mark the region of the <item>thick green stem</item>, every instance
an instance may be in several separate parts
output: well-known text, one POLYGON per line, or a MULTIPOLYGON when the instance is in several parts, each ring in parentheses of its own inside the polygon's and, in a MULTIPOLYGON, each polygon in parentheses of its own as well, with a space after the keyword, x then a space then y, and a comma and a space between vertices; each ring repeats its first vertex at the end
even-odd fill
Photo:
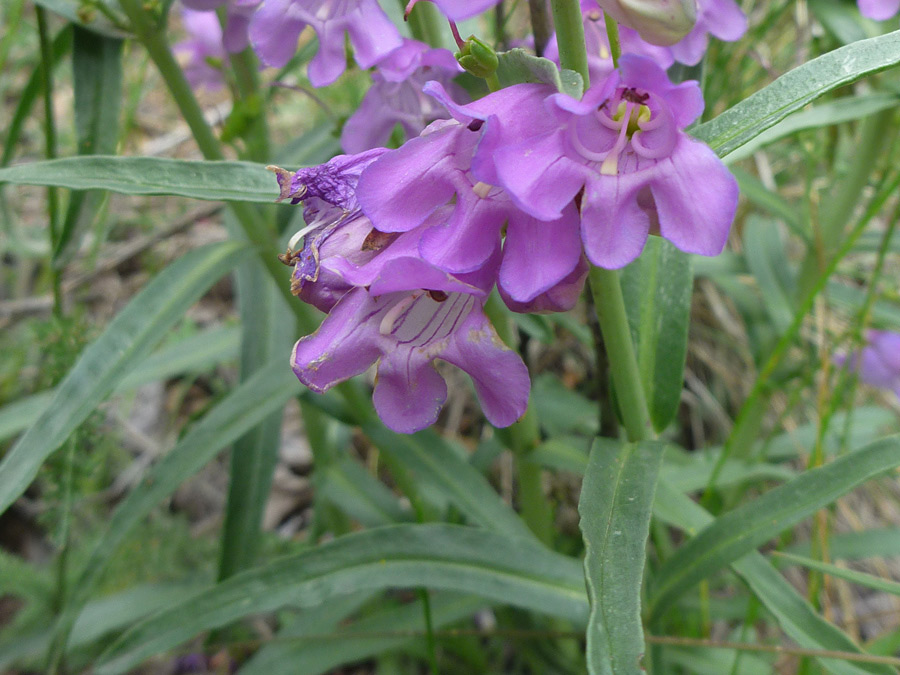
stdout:
POLYGON ((558 42, 560 63, 562 67, 575 71, 582 75, 586 90, 589 85, 589 77, 583 20, 579 0, 551 0, 552 14, 558 42))
POLYGON ((617 271, 594 267, 590 271, 591 288, 607 355, 618 404, 629 441, 638 441, 651 437, 652 431, 647 404, 635 353, 617 271))

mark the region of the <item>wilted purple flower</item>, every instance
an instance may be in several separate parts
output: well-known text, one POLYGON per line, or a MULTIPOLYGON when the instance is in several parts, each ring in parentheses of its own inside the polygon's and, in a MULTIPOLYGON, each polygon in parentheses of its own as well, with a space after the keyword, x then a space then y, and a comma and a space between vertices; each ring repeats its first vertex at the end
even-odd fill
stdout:
POLYGON ((845 364, 851 371, 858 372, 862 381, 872 386, 891 390, 900 397, 900 333, 878 330, 868 330, 867 335, 867 345, 858 352, 850 355, 843 355, 836 357, 836 361, 841 364, 845 364))
POLYGON ((240 52, 249 45, 248 28, 250 19, 262 0, 182 0, 185 7, 198 11, 212 11, 222 6, 226 8, 226 22, 224 35, 220 34, 220 38, 227 52, 232 53, 240 52))
POLYGON ((305 168, 294 173, 275 167, 269 167, 275 171, 281 192, 278 201, 289 200, 294 204, 303 202, 305 227, 294 235, 282 260, 293 267, 291 291, 303 300, 326 312, 353 286, 336 273, 329 261, 348 258, 361 264, 371 258, 369 251, 377 250, 377 246, 365 244, 373 228, 368 219, 361 213, 356 197, 356 187, 361 171, 387 150, 380 148, 356 155, 341 155, 320 166, 305 168))
POLYGON ((409 0, 406 9, 407 16, 414 5, 421 1, 429 1, 436 5, 448 19, 455 22, 470 18, 477 15, 498 4, 502 0, 409 0))
POLYGON ((858 6, 862 15, 873 20, 881 21, 889 19, 896 15, 900 9, 900 0, 858 0, 858 6))
POLYGON ((442 101, 456 119, 432 123, 421 136, 380 158, 361 174, 358 193, 361 207, 377 229, 387 232, 405 232, 421 226, 437 210, 452 202, 450 215, 422 233, 419 253, 427 262, 456 275, 480 268, 501 249, 502 227, 506 226, 498 283, 515 302, 526 303, 557 285, 573 271, 581 256, 577 211, 574 204, 543 222, 515 207, 504 190, 494 186, 488 161, 477 178, 472 160, 477 146, 489 139, 500 146, 519 137, 522 129, 529 127, 529 111, 521 105, 533 97, 543 98, 553 91, 548 86, 531 84, 505 88, 467 106, 456 105, 439 84, 431 82, 424 89, 442 101))
MULTIPOLYGON (((603 13, 597 5, 596 0, 581 0, 587 54, 590 78, 592 82, 601 82, 614 70, 603 13)), ((637 31, 624 25, 619 27, 620 45, 622 52, 645 56, 652 59, 664 69, 670 67, 674 61, 670 49, 650 44, 641 38, 637 31)), ((544 56, 559 65, 558 42, 554 33, 544 51, 544 56)))
POLYGON ((696 23, 691 31, 680 41, 670 47, 671 53, 676 61, 689 65, 695 65, 700 62, 708 46, 708 34, 724 41, 735 41, 741 38, 747 30, 747 19, 734 0, 698 0, 696 23))
POLYGON ((186 61, 183 68, 185 76, 194 89, 203 87, 211 91, 222 89, 224 83, 222 67, 226 54, 223 44, 221 26, 215 12, 209 11, 196 11, 189 9, 182 9, 182 23, 188 35, 188 39, 175 44, 173 48, 177 54, 184 54, 186 61))
POLYGON ((345 34, 349 35, 355 58, 360 67, 369 68, 402 44, 399 32, 375 0, 266 0, 250 21, 250 38, 256 52, 266 64, 278 67, 285 65, 295 53, 298 37, 306 26, 311 26, 317 34, 319 42, 318 51, 308 66, 308 76, 314 87, 330 85, 344 70, 346 65, 345 48, 345 34))
POLYGON ((434 98, 423 93, 422 88, 428 80, 439 81, 453 91, 456 96, 465 97, 465 91, 451 82, 462 70, 451 52, 445 49, 432 49, 427 44, 405 38, 402 45, 377 64, 372 84, 359 107, 344 125, 341 140, 344 150, 349 153, 355 153, 386 144, 395 126, 400 123, 409 139, 418 136, 428 124, 436 120, 448 118, 449 114, 444 106, 434 98))
POLYGON ((624 266, 640 254, 650 232, 658 232, 683 251, 716 256, 724 246, 737 205, 737 183, 712 150, 680 131, 703 112, 702 96, 696 81, 673 85, 659 66, 644 57, 623 55, 618 73, 613 73, 607 81, 588 90, 580 102, 564 94, 553 94, 544 101, 544 115, 539 115, 539 102, 523 103, 521 114, 532 118, 532 132, 509 144, 482 142, 478 153, 491 159, 499 185, 506 189, 518 206, 540 220, 560 218, 577 197, 581 212, 581 235, 588 258, 596 265, 612 269, 624 266))

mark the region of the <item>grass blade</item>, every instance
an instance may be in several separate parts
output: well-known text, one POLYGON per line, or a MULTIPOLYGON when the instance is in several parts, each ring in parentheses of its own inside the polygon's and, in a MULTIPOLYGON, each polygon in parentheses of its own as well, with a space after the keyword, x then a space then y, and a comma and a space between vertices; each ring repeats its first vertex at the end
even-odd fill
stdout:
POLYGON ((98 663, 98 675, 124 672, 154 654, 171 648, 202 632, 250 615, 272 611, 285 606, 315 606, 337 596, 364 590, 425 587, 467 593, 583 623, 588 610, 580 561, 547 550, 528 539, 510 537, 480 529, 440 524, 428 525, 399 525, 351 534, 305 552, 276 560, 264 566, 245 571, 139 624, 110 647, 98 663))
POLYGON ((75 429, 119 383, 131 369, 136 359, 159 342, 174 323, 183 317, 186 310, 241 259, 246 246, 232 242, 212 244, 189 252, 155 277, 110 323, 101 336, 85 349, 72 369, 58 387, 51 405, 0 461, 0 513, 6 510, 33 480, 44 460, 58 448, 75 429))

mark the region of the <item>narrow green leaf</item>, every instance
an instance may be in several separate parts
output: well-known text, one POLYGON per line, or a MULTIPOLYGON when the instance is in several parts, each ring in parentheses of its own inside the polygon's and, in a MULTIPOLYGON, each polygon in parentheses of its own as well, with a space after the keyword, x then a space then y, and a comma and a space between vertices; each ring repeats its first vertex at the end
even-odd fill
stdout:
POLYGON ((792 232, 804 239, 808 239, 808 235, 803 229, 800 219, 798 210, 786 201, 780 194, 767 188, 758 178, 738 167, 731 167, 730 170, 737 180, 739 185, 741 195, 748 199, 752 203, 780 219, 791 228, 792 232))
MULTIPOLYGON (((183 373, 199 371, 232 358, 237 352, 239 341, 238 331, 232 327, 205 331, 197 335, 160 348, 146 359, 138 363, 122 380, 116 388, 117 392, 129 391, 149 382, 160 381, 183 373)), ((13 436, 33 425, 49 407, 55 395, 54 390, 46 390, 12 402, 0 408, 0 441, 13 436)))
POLYGON ((844 44, 848 44, 871 37, 877 34, 877 23, 864 18, 856 5, 835 0, 809 0, 809 7, 813 14, 828 32, 844 44))
POLYGON ((691 133, 697 138, 705 142, 720 156, 727 155, 751 140, 783 119, 827 92, 900 63, 900 30, 885 35, 852 43, 816 58, 783 75, 766 87, 750 96, 712 120, 693 129, 691 133))
POLYGON ((424 587, 478 595, 500 603, 506 603, 583 623, 588 610, 579 561, 551 552, 528 539, 507 536, 481 529, 437 524, 433 525, 397 525, 348 535, 300 554, 278 559, 264 566, 245 571, 141 623, 116 641, 100 659, 96 673, 100 675, 123 672, 150 656, 176 646, 203 631, 248 616, 288 606, 305 607, 323 603, 333 597, 363 590, 424 587))
POLYGON ((744 256, 748 267, 756 279, 765 309, 778 335, 783 334, 793 322, 794 312, 792 298, 795 281, 791 274, 792 269, 787 257, 783 240, 777 226, 767 219, 754 214, 749 217, 743 232, 744 256))
POLYGON ((107 529, 95 546, 87 563, 81 572, 73 595, 68 602, 58 624, 60 632, 66 632, 75 620, 109 561, 130 531, 162 501, 174 492, 176 488, 207 464, 226 446, 245 434, 274 412, 281 410, 289 399, 299 393, 302 387, 288 367, 280 359, 267 365, 235 389, 202 418, 159 463, 152 468, 137 487, 125 498, 112 515, 107 529))
MULTIPOLYGON (((415 631, 425 633, 424 611, 421 602, 417 601, 397 607, 386 607, 363 619, 330 628, 306 620, 303 631, 292 625, 289 634, 282 630, 278 635, 279 643, 263 649, 241 668, 241 675, 267 675, 280 672, 289 672, 293 675, 321 675, 332 672, 337 667, 401 648, 420 638, 403 634, 415 631)), ((484 599, 435 593, 430 604, 433 626, 437 630, 472 615, 489 604, 484 599)))
POLYGON ((489 529, 509 535, 533 539, 533 535, 524 522, 498 495, 482 474, 471 465, 440 437, 429 429, 410 436, 393 433, 378 422, 372 422, 363 426, 364 433, 384 452, 391 453, 413 473, 440 488, 449 500, 471 521, 489 529))
MULTIPOLYGON (((776 619, 786 634, 800 646, 814 649, 863 653, 848 635, 822 617, 777 571, 760 553, 754 551, 731 564, 732 569, 743 578, 757 598, 776 619)), ((714 522, 714 518, 693 500, 674 489, 663 477, 658 484, 654 509, 655 516, 680 528, 691 535, 714 522)), ((818 660, 828 671, 837 675, 896 675, 895 671, 887 666, 818 658, 818 660)))
MULTIPOLYGON (((837 533, 829 535, 828 550, 830 558, 834 560, 862 560, 870 558, 900 556, 900 528, 892 527, 886 527, 855 532, 837 533)), ((796 555, 810 550, 811 542, 807 541, 799 541, 784 549, 784 553, 790 553, 796 555)))
POLYGON ((782 552, 774 551, 773 555, 793 562, 813 570, 819 571, 874 590, 894 595, 900 595, 900 583, 865 573, 841 567, 806 557, 782 552))
MULTIPOLYGON (((119 130, 119 118, 122 96, 122 40, 101 35, 76 25, 74 29, 73 64, 74 112, 78 155, 115 154, 119 130)), ((70 198, 57 245, 53 253, 53 262, 58 262, 79 239, 79 235, 90 222, 105 195, 98 191, 83 192, 73 192, 70 198)))
POLYGON ((0 183, 64 187, 77 190, 98 189, 132 195, 173 195, 213 201, 242 201, 272 203, 278 196, 277 183, 273 175, 260 164, 236 161, 194 161, 144 157, 123 157, 99 156, 74 157, 24 164, 0 169, 0 183))
POLYGON ((723 158, 726 163, 732 163, 748 157, 761 148, 775 141, 789 136, 803 130, 835 125, 860 119, 889 108, 896 107, 900 99, 896 94, 883 92, 858 96, 843 97, 836 100, 821 104, 807 110, 796 112, 757 136, 723 158))
MULTIPOLYGON (((263 515, 278 458, 282 421, 282 406, 236 442, 232 448, 229 472, 229 488, 221 539, 219 578, 224 579, 253 564, 260 541, 263 515)), ((240 365, 241 382, 246 381, 268 363, 286 358, 295 335, 293 316, 271 278, 257 257, 243 262, 236 270, 236 282, 242 334, 240 365)), ((243 239, 240 228, 231 214, 226 214, 226 226, 234 239, 243 239)))
MULTIPOLYGON (((0 167, 6 167, 12 159, 24 123, 30 117, 32 109, 41 93, 42 85, 41 67, 39 64, 32 73, 25 86, 19 94, 15 110, 6 132, 5 141, 0 159, 0 167)), ((73 30, 71 26, 65 26, 54 38, 51 45, 51 65, 55 68, 72 47, 73 35, 73 30)))
POLYGON ((621 444, 598 438, 594 443, 579 500, 580 525, 586 548, 585 573, 591 609, 587 633, 587 659, 591 675, 639 675, 643 670, 641 663, 644 647, 640 600, 649 524, 657 479, 662 461, 664 444, 655 442, 621 444))
POLYGON ((393 493, 382 483, 365 470, 357 461, 347 457, 326 468, 317 485, 317 497, 327 500, 366 527, 383 526, 413 520, 412 513, 402 508, 393 493))
POLYGON ((663 430, 673 419, 679 406, 686 355, 693 281, 691 258, 660 237, 651 237, 640 257, 624 269, 621 276, 622 286, 632 334, 637 345, 639 366, 653 424, 657 431, 663 430))
MULTIPOLYGON (((114 24, 100 11, 93 7, 89 7, 85 0, 35 0, 36 3, 64 17, 73 23, 83 28, 100 35, 117 38, 125 38, 130 37, 128 33, 114 24)), ((102 3, 110 11, 115 5, 107 0, 96 0, 93 4, 102 3)))
POLYGON ((185 311, 241 259, 247 248, 233 241, 206 246, 189 252, 155 277, 110 323, 102 335, 86 348, 73 368, 58 387, 52 403, 35 424, 25 433, 0 462, 0 512, 5 511, 33 480, 44 460, 54 452, 125 376, 138 358, 160 341, 172 325, 184 316, 185 311))
POLYGON ((718 518, 702 532, 678 549, 660 568, 648 603, 650 616, 658 616, 672 605, 679 596, 695 584, 758 547, 785 529, 804 519, 867 480, 900 466, 900 437, 895 436, 877 441, 819 468, 813 469, 718 518))

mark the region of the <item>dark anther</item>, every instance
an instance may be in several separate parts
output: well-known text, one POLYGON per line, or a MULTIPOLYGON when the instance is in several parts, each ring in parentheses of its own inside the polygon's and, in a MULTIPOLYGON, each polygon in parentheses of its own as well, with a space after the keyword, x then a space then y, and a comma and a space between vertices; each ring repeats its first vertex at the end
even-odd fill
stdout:
POLYGON ((480 130, 484 123, 484 121, 479 119, 475 119, 470 122, 467 127, 469 130, 474 132, 480 130))
POLYGON ((431 297, 431 299, 437 302, 443 302, 448 299, 448 294, 445 292, 437 290, 426 290, 427 294, 431 297))
POLYGON ((635 88, 626 88, 622 95, 622 98, 633 103, 642 104, 646 103, 649 98, 649 93, 640 94, 635 88))

